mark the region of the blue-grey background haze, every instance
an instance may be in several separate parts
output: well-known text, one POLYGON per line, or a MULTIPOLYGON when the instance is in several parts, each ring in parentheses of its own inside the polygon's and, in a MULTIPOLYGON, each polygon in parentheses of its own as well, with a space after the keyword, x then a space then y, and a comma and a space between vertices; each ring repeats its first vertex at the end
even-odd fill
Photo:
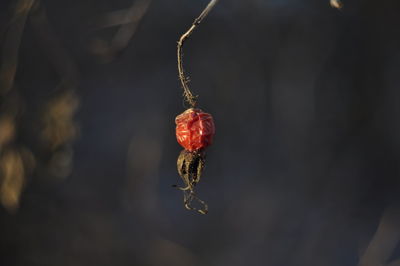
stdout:
MULTIPOLYGON (((207 165, 198 189, 198 196, 208 202, 210 210, 206 217, 183 209, 181 193, 170 186, 180 182, 176 169, 176 159, 181 149, 175 140, 174 119, 184 108, 176 64, 176 42, 208 2, 203 0, 153 0, 127 47, 110 62, 99 62, 90 50, 93 38, 111 39, 117 28, 94 29, 89 22, 102 14, 130 7, 132 0, 43 0, 55 34, 76 64, 79 77, 80 108, 75 120, 80 124, 80 136, 74 144, 74 166, 71 175, 61 180, 43 180, 38 173, 32 176, 22 196, 19 210, 13 214, 0 209, 0 265, 9 266, 104 266, 153 265, 262 266, 351 266, 359 264, 387 210, 398 222, 400 177, 400 29, 400 2, 395 0, 343 0, 344 9, 332 9, 328 0, 221 0, 184 46, 184 66, 191 80, 190 87, 199 97, 200 108, 214 116, 216 125, 215 143, 208 151, 207 165)), ((25 100, 27 117, 33 117, 52 94, 59 80, 28 23, 23 36, 16 82, 25 100)), ((385 265, 400 258, 400 244, 396 242, 385 265)), ((0 13, 6 22, 12 0, 0 2, 0 13)), ((21 139, 31 145, 29 125, 21 139)), ((392 229, 400 233, 400 223, 392 229)))

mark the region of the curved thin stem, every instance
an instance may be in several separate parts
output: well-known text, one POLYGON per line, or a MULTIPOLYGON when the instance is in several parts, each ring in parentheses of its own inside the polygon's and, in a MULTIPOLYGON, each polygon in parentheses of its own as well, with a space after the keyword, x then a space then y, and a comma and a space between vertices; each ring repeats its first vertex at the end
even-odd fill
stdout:
POLYGON ((189 103, 191 107, 196 107, 197 97, 193 95, 188 86, 188 80, 184 73, 183 64, 183 57, 182 48, 184 43, 193 32, 196 28, 208 14, 219 0, 211 0, 204 10, 202 12, 194 21, 189 30, 184 33, 180 38, 178 42, 177 51, 178 68, 179 78, 181 82, 184 92, 184 96, 185 100, 189 103))
POLYGON ((191 191, 185 191, 184 194, 184 204, 185 208, 189 210, 193 210, 199 212, 200 214, 204 214, 204 215, 208 213, 208 206, 203 200, 199 199, 193 190, 189 190, 191 191), (194 207, 193 208, 192 203, 193 201, 197 201, 197 202, 200 206, 200 208, 194 207))

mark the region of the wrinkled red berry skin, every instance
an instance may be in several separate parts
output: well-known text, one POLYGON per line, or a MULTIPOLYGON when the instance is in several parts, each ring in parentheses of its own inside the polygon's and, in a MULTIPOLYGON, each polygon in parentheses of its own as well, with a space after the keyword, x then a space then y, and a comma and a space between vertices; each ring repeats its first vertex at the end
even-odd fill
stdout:
POLYGON ((181 114, 177 116, 175 120, 176 126, 176 135, 178 143, 182 146, 189 151, 196 151, 200 149, 205 148, 212 144, 213 139, 215 132, 215 127, 213 119, 210 114, 206 113, 199 109, 190 108, 181 114))

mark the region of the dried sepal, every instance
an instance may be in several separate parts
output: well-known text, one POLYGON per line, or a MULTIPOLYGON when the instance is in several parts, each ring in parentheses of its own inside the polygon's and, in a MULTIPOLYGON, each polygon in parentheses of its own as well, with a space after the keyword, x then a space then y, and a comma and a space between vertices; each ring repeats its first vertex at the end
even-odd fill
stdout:
POLYGON ((197 183, 199 183, 205 164, 205 153, 201 150, 196 151, 192 151, 183 150, 180 154, 177 161, 177 166, 178 172, 181 177, 185 187, 177 187, 184 192, 184 205, 186 209, 191 210, 195 210, 202 214, 206 214, 208 211, 208 207, 206 203, 198 198, 195 193, 194 189, 197 183), (195 200, 202 206, 199 208, 193 207, 192 204, 193 200, 195 200))
POLYGON ((192 189, 200 180, 205 164, 205 156, 204 152, 200 151, 196 151, 192 152, 185 150, 183 150, 180 154, 178 158, 177 165, 179 175, 181 176, 186 186, 187 187, 181 189, 185 190, 192 189))

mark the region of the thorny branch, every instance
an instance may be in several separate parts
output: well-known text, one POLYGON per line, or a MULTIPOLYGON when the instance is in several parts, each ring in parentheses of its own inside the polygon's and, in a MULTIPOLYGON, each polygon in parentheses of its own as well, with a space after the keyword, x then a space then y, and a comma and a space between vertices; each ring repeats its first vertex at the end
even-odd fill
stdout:
POLYGON ((197 96, 193 95, 188 86, 188 80, 184 73, 183 64, 183 57, 182 48, 184 43, 190 36, 196 28, 208 14, 219 0, 211 0, 207 6, 202 12, 194 21, 192 25, 180 38, 178 42, 177 51, 178 68, 179 78, 181 82, 184 92, 184 96, 185 100, 189 103, 191 107, 196 107, 197 96))

